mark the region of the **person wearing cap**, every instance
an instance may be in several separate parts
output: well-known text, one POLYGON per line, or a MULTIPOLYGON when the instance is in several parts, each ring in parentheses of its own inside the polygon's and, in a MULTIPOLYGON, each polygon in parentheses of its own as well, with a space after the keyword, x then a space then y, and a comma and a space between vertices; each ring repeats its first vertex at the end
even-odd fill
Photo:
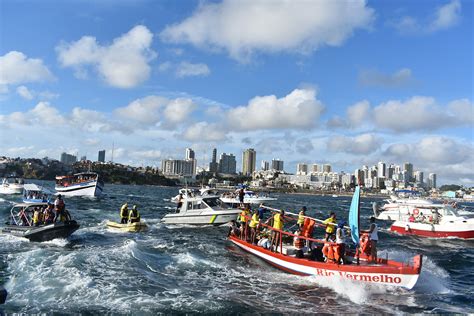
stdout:
POLYGON ((301 230, 304 224, 306 213, 307 208, 304 205, 299 213, 298 217, 297 224, 298 225, 301 230))
POLYGON ((55 215, 53 221, 55 224, 58 219, 61 221, 61 216, 65 208, 65 204, 60 193, 58 195, 54 203, 55 215))
POLYGON ((129 215, 128 203, 124 203, 126 204, 123 204, 120 210, 121 225, 122 224, 127 224, 128 219, 129 215))
POLYGON ((326 229, 325 240, 328 241, 330 237, 334 235, 336 224, 337 223, 336 219, 336 215, 334 212, 330 212, 330 217, 326 219, 326 220, 322 223, 326 225, 326 229))
POLYGON ((136 205, 133 205, 132 209, 129 213, 129 215, 128 219, 129 223, 141 222, 140 221, 140 215, 139 213, 136 205))
POLYGON ((340 220, 337 227, 336 232, 336 242, 339 246, 340 255, 340 263, 344 264, 346 263, 345 258, 345 246, 346 238, 344 230, 344 225, 347 223, 343 220, 340 220))

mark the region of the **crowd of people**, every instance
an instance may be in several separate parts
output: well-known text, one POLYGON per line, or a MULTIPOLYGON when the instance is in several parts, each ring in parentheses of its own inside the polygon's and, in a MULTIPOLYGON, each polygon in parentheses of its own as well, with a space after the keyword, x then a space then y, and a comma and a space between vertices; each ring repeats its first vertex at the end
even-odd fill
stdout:
POLYGON ((59 194, 54 202, 54 204, 48 203, 42 206, 26 207, 21 208, 21 209, 17 215, 20 219, 19 226, 36 226, 47 225, 58 222, 66 222, 71 220, 70 214, 66 208, 63 198, 59 194))
POLYGON ((23 196, 25 199, 32 200, 42 200, 43 202, 47 202, 48 200, 48 194, 38 191, 31 191, 27 193, 25 192, 23 196))
MULTIPOLYGON (((281 252, 280 241, 286 245, 291 243, 295 251, 294 255, 298 258, 304 258, 306 252, 309 259, 334 262, 340 264, 345 264, 350 263, 346 258, 346 239, 349 233, 344 220, 338 220, 335 213, 331 212, 328 218, 317 225, 324 227, 325 231, 324 239, 320 240, 313 236, 313 227, 308 228, 307 208, 303 206, 297 217, 285 215, 285 210, 273 211, 272 215, 265 220, 264 215, 267 211, 266 207, 262 205, 252 210, 249 204, 245 204, 237 220, 232 222, 229 233, 250 243, 268 249, 273 252, 281 252), (330 247, 334 247, 338 253, 335 255, 328 255, 328 251, 325 251, 330 247), (285 231, 285 223, 288 227, 285 231), (296 231, 292 231, 296 226, 296 231)), ((361 232, 368 234, 370 242, 370 262, 377 262, 377 255, 378 227, 375 222, 375 218, 371 216, 369 229, 361 232)), ((313 221, 311 225, 316 223, 313 221)))

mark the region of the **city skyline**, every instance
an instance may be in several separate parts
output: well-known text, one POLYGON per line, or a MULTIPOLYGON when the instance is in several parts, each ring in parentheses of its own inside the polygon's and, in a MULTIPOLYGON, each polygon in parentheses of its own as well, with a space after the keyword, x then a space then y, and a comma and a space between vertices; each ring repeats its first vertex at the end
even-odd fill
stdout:
POLYGON ((473 2, 465 0, 401 1, 382 2, 358 0, 354 1, 248 2, 237 6, 231 1, 202 2, 124 1, 119 4, 107 1, 53 2, 4 0, 2 4, 2 42, 0 46, 0 155, 12 157, 60 157, 62 152, 95 158, 99 149, 113 154, 113 161, 135 166, 159 166, 163 160, 174 157, 180 159, 187 147, 195 150, 198 166, 209 166, 213 148, 236 157, 237 169, 241 170, 241 153, 249 147, 257 151, 257 170, 262 160, 280 159, 285 162, 285 169, 294 172, 298 163, 315 161, 332 166, 334 170, 352 171, 362 165, 372 165, 382 161, 411 162, 427 174, 433 171, 442 183, 474 184, 473 44, 469 39, 474 36, 473 2), (269 21, 264 27, 259 21, 269 21))

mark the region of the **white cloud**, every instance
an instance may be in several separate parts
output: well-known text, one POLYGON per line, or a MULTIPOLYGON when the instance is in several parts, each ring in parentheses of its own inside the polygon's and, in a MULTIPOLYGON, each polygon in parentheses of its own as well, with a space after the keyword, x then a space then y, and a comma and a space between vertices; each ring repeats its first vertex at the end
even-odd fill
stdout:
POLYGON ((34 97, 32 92, 25 86, 19 86, 18 88, 17 86, 16 92, 23 98, 27 100, 32 100, 33 98, 34 97))
POLYGON ((399 33, 406 34, 426 34, 450 28, 458 24, 461 18, 461 4, 459 0, 452 0, 452 1, 442 6, 436 8, 428 19, 421 21, 418 19, 411 16, 404 16, 390 23, 399 33))
POLYGON ((137 150, 133 152, 134 157, 135 157, 139 159, 158 159, 162 158, 162 152, 158 150, 143 150, 141 151, 137 150))
POLYGON ((359 28, 369 28, 374 20, 374 10, 366 5, 366 0, 356 0, 351 2, 326 0, 316 1, 249 1, 245 2, 226 0, 220 3, 206 3, 200 5, 194 14, 180 23, 169 26, 160 34, 162 40, 174 43, 189 43, 199 47, 214 49, 225 49, 231 57, 241 61, 248 59, 254 52, 288 52, 305 53, 313 51, 322 46, 339 46, 359 28))
POLYGON ((52 92, 45 90, 47 91, 43 91, 38 94, 38 98, 41 99, 46 100, 50 100, 58 98, 60 95, 57 93, 52 92))
POLYGON ((406 86, 412 84, 414 81, 411 70, 407 68, 403 68, 399 70, 392 74, 386 74, 374 69, 360 71, 358 79, 359 83, 364 86, 374 86, 379 87, 394 88, 406 86))
POLYGON ((188 128, 186 130, 182 135, 186 140, 191 141, 202 142, 217 141, 221 141, 226 139, 226 131, 221 125, 204 122, 199 122, 192 125, 188 128))
POLYGON ((452 101, 448 105, 448 112, 451 116, 455 117, 457 121, 461 124, 465 123, 466 124, 474 124, 474 103, 466 99, 461 99, 452 101))
POLYGON ((435 16, 429 27, 429 31, 435 31, 449 28, 455 25, 459 22, 460 18, 461 8, 461 4, 459 0, 454 0, 449 3, 443 6, 437 8, 435 12, 435 16))
POLYGON ((441 107, 437 105, 434 98, 427 97, 415 96, 406 101, 392 100, 381 104, 374 108, 373 112, 375 122, 378 127, 385 129, 390 129, 399 132, 408 132, 418 130, 434 130, 452 124, 451 116, 450 118, 441 107))
POLYGON ((164 115, 167 120, 172 123, 179 123, 185 120, 196 108, 196 106, 191 99, 183 98, 179 98, 170 101, 166 106, 164 110, 164 115))
POLYGON ((130 120, 143 124, 149 125, 153 125, 159 122, 161 116, 159 110, 159 109, 167 104, 169 100, 163 97, 157 96, 148 96, 131 102, 128 106, 116 109, 115 112, 119 117, 123 119, 130 120))
POLYGON ((194 63, 185 62, 181 62, 177 67, 176 72, 176 76, 179 78, 194 76, 206 76, 210 74, 210 70, 208 66, 206 64, 200 63, 192 64, 194 63))
POLYGON ((327 141, 327 150, 334 152, 342 152, 359 155, 366 155, 374 152, 378 150, 381 146, 383 142, 383 139, 376 135, 372 134, 363 134, 355 137, 341 136, 337 136, 329 137, 327 141))
POLYGON ((242 106, 229 110, 227 114, 228 124, 237 130, 281 129, 291 128, 298 129, 310 128, 314 126, 324 108, 321 102, 316 99, 316 90, 307 88, 309 89, 296 89, 286 96, 279 99, 275 95, 252 98, 247 106, 242 106))
POLYGON ((63 117, 55 107, 51 106, 49 102, 39 102, 33 109, 29 111, 29 114, 32 114, 34 121, 39 125, 44 125, 49 126, 52 128, 65 124, 66 122, 65 118, 63 117))
POLYGON ((96 138, 88 138, 84 140, 83 139, 82 143, 87 146, 96 146, 100 144, 101 142, 101 140, 96 138))
POLYGON ((26 54, 16 51, 11 51, 0 58, 0 85, 18 84, 32 82, 39 82, 53 80, 54 77, 47 67, 42 63, 44 62, 40 59, 27 58, 26 54))
POLYGON ((58 58, 62 66, 67 67, 73 67, 76 71, 76 76, 80 78, 85 78, 85 66, 92 65, 101 76, 109 85, 120 88, 130 88, 135 87, 149 78, 151 69, 148 63, 155 58, 156 54, 151 48, 153 36, 152 32, 142 25, 138 25, 125 34, 115 39, 111 45, 99 45, 95 37, 85 36, 76 42, 68 43, 62 43, 56 47, 58 58))
POLYGON ((347 108, 347 116, 350 126, 355 127, 362 125, 364 121, 371 121, 370 103, 366 100, 365 100, 358 102, 351 106, 347 108))

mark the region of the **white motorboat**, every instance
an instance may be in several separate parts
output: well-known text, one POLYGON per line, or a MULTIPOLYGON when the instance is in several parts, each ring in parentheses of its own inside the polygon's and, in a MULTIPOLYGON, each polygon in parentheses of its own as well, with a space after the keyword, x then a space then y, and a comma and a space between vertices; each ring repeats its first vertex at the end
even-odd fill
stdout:
POLYGON ((34 184, 28 183, 24 185, 23 196, 23 202, 26 203, 36 203, 49 202, 52 195, 52 192, 41 186, 34 184))
MULTIPOLYGON (((266 203, 268 202, 278 200, 263 193, 256 193, 252 191, 248 190, 244 190, 244 198, 243 203, 246 204, 259 204, 266 203)), ((221 195, 221 200, 226 203, 232 205, 236 205, 240 204, 239 195, 238 189, 236 192, 226 192, 221 195)))
POLYGON ((202 225, 217 225, 224 224, 236 219, 241 210, 236 208, 232 208, 223 202, 221 200, 218 195, 210 195, 204 196, 191 194, 191 191, 183 191, 182 204, 176 213, 170 213, 164 216, 161 221, 166 224, 179 224, 202 225))
POLYGON ((409 213, 400 215, 390 228, 391 231, 401 234, 408 235, 415 235, 424 237, 443 238, 454 237, 468 239, 474 238, 474 214, 466 215, 460 215, 457 210, 449 205, 438 204, 434 204, 429 207, 419 208, 414 209, 409 213))
POLYGON ((99 174, 92 172, 85 172, 72 175, 60 176, 56 176, 56 184, 55 189, 59 194, 67 196, 93 196, 93 197, 101 195, 103 191, 104 185, 103 181, 100 178, 99 174))
POLYGON ((24 184, 24 180, 21 178, 13 176, 11 176, 3 178, 2 183, 0 187, 0 194, 21 194, 23 190, 24 184))

